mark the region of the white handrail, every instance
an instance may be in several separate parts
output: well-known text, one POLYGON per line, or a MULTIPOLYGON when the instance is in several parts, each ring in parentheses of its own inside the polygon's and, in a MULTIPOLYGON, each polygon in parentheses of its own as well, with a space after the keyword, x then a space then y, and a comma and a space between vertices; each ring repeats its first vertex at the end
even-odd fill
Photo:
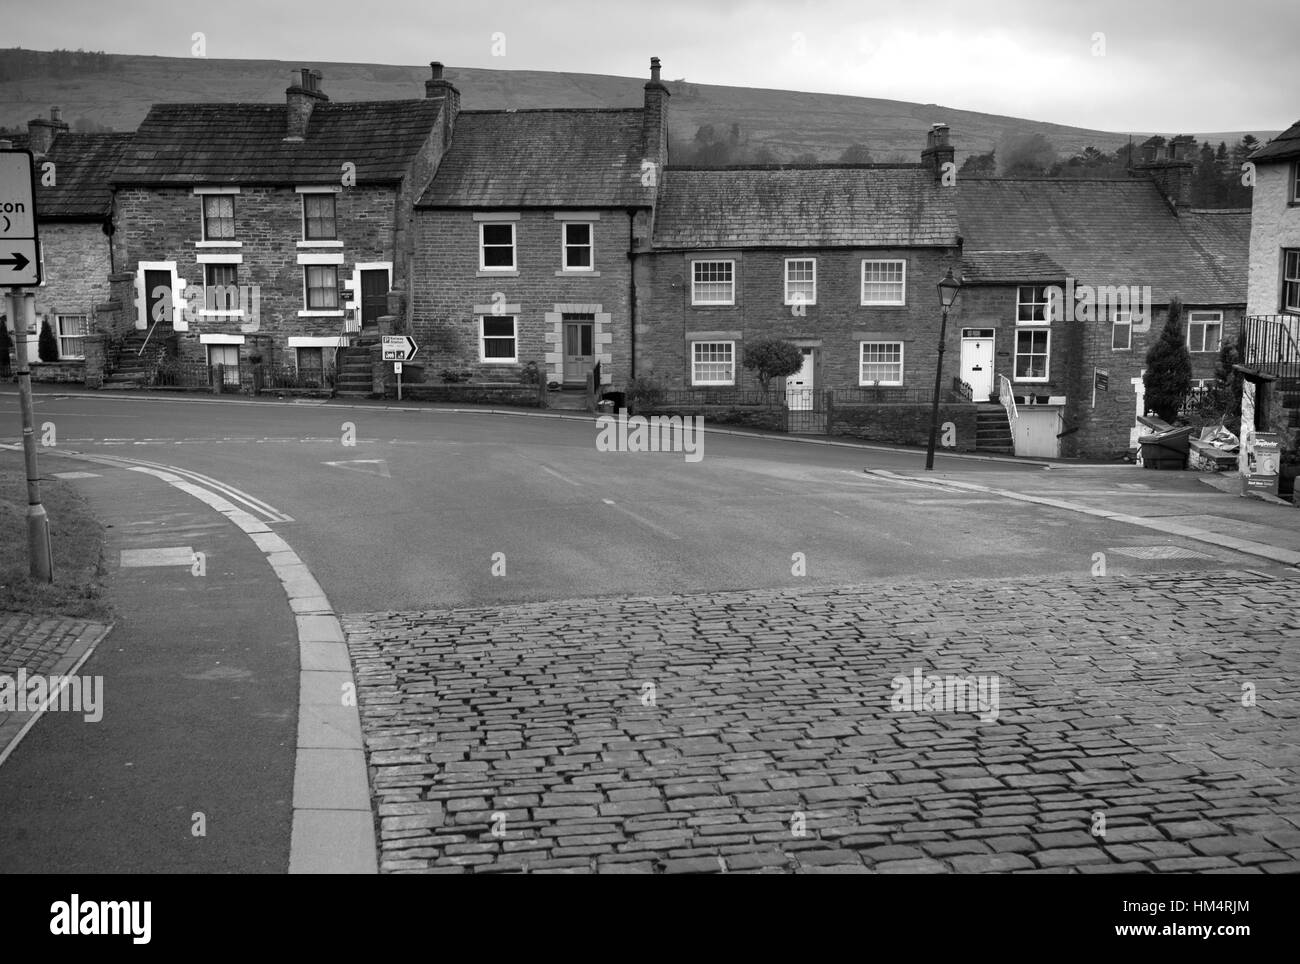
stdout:
POLYGON ((999 395, 999 399, 1007 413, 1009 419, 1013 422, 1018 418, 1018 411, 1012 390, 1012 385, 1005 375, 998 375, 1000 388, 999 395))

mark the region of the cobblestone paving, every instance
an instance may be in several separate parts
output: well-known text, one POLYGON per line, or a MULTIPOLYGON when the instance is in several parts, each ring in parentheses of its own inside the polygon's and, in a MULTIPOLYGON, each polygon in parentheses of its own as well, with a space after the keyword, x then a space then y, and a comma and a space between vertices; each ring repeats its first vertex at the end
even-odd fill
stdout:
POLYGON ((555 871, 568 872, 1295 872, 1300 869, 1300 579, 1199 571, 1081 581, 988 580, 576 601, 450 612, 358 614, 343 618, 355 665, 385 872, 555 871), (997 676, 997 713, 918 707, 895 711, 892 680, 922 675, 997 676))
MULTIPOLYGON (((67 674, 89 647, 97 645, 111 629, 110 625, 94 621, 68 617, 45 617, 9 611, 0 611, 0 677, 6 678, 4 686, 15 700, 20 670, 26 670, 26 679, 36 676, 55 676, 67 674)), ((9 710, 7 698, 0 706, 0 756, 33 714, 29 711, 9 710)))

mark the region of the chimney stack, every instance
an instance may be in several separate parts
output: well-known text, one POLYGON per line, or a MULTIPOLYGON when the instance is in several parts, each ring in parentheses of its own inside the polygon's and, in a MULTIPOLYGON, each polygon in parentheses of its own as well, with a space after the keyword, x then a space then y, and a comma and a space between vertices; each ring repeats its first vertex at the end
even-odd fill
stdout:
POLYGON ((1134 166, 1130 173, 1135 176, 1152 178, 1174 211, 1191 208, 1194 165, 1191 159, 1196 140, 1188 135, 1180 135, 1167 142, 1159 135, 1151 137, 1141 145, 1142 162, 1134 166))
POLYGON ((456 119, 460 111, 460 94, 457 88, 448 80, 444 78, 444 66, 440 61, 430 62, 431 78, 425 81, 425 99, 441 100, 443 105, 441 115, 443 120, 444 140, 450 140, 456 119))
POLYGON ((946 124, 935 123, 927 133, 927 139, 926 146, 921 155, 921 163, 934 175, 936 182, 942 178, 944 165, 955 161, 955 149, 949 144, 949 128, 946 124))
POLYGON ((664 167, 668 162, 668 104, 670 92, 667 86, 660 80, 661 66, 659 57, 652 57, 650 63, 651 78, 644 86, 643 137, 643 159, 655 163, 656 185, 664 167))
POLYGON ((317 102, 328 102, 329 98, 320 90, 321 72, 301 67, 296 78, 297 82, 286 89, 287 122, 285 140, 304 140, 312 111, 317 102))
POLYGON ((58 133, 69 131, 69 125, 61 119, 61 107, 53 106, 50 111, 50 119, 38 118, 30 119, 28 127, 30 149, 34 155, 43 155, 49 152, 58 133))

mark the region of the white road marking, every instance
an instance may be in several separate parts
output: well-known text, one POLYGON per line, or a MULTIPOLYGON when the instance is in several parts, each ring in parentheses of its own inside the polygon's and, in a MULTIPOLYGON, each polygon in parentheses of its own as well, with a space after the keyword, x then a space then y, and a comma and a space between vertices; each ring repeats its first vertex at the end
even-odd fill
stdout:
POLYGON ((671 540, 680 540, 680 536, 660 526, 656 523, 640 515, 617 504, 613 501, 608 499, 602 499, 602 502, 614 508, 650 529, 671 540))
POLYGON ((544 471, 553 476, 567 483, 576 487, 581 487, 582 484, 541 463, 538 463, 539 467, 544 471))
POLYGON ((66 472, 52 473, 53 477, 61 479, 79 479, 98 478, 103 477, 99 474, 86 472, 70 471, 72 472, 66 472))
POLYGON ((385 459, 356 459, 354 460, 326 461, 322 463, 328 466, 388 478, 392 477, 385 459))

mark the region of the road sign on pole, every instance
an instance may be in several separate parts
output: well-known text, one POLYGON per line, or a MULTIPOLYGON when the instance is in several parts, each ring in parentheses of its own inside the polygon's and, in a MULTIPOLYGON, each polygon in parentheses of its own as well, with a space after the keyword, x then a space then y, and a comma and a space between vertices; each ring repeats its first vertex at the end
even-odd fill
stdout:
POLYGON ((40 286, 41 279, 34 197, 33 157, 28 150, 0 149, 0 286, 15 288, 40 286))
POLYGON ((10 313, 13 322, 23 440, 28 494, 27 525, 28 532, 29 570, 32 578, 45 582, 53 582, 53 561, 47 513, 41 501, 39 487, 39 475, 29 363, 27 353, 27 328, 35 323, 35 296, 15 288, 9 291, 10 313))
POLYGON ((382 337, 382 361, 402 362, 411 360, 418 350, 416 343, 408 335, 387 335, 382 337))

